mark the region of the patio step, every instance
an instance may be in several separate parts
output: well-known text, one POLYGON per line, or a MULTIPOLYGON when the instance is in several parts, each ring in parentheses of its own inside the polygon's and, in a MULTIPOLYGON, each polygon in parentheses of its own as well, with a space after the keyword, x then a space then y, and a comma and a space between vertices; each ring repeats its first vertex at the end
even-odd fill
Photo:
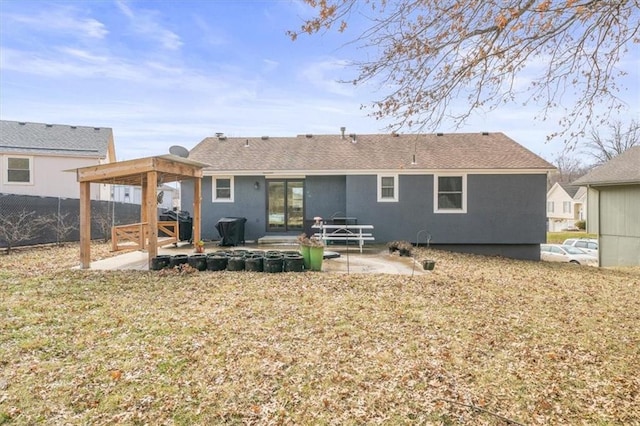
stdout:
POLYGON ((298 244, 297 236, 282 235, 270 235, 268 236, 263 236, 257 240, 258 244, 285 244, 294 245, 298 244))

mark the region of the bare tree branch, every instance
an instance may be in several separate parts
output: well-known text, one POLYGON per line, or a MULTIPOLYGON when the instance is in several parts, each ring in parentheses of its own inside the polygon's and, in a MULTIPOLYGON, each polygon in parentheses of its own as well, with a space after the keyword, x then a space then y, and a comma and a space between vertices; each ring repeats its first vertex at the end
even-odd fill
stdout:
POLYGON ((630 148, 640 144, 640 122, 632 120, 626 128, 621 121, 614 121, 605 126, 606 134, 601 134, 601 129, 592 128, 590 132, 589 141, 586 145, 587 152, 596 162, 596 164, 601 164, 606 162, 630 148))
POLYGON ((297 30, 288 32, 293 40, 303 33, 311 34, 336 27, 343 32, 356 13, 370 20, 371 24, 354 42, 365 48, 374 59, 353 63, 359 71, 351 83, 377 82, 384 90, 384 96, 372 103, 370 115, 377 118, 393 118, 392 130, 406 126, 434 132, 444 120, 462 126, 475 110, 490 111, 525 94, 528 103, 540 106, 539 119, 548 119, 555 110, 564 111, 559 124, 560 129, 549 137, 560 136, 575 144, 588 125, 604 123, 624 105, 617 95, 619 90, 616 82, 624 73, 616 67, 629 47, 640 42, 640 0, 398 0, 393 2, 381 0, 304 0, 318 12, 297 30), (603 106, 604 113, 598 112, 597 105, 603 106))

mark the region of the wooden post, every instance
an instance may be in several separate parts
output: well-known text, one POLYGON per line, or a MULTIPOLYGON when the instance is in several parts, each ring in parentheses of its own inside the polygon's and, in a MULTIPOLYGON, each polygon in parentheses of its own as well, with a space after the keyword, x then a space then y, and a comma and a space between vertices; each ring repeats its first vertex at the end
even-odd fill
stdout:
POLYGON ((90 186, 90 182, 80 182, 80 260, 82 269, 86 269, 90 268, 91 221, 91 213, 90 186))
POLYGON ((201 190, 201 178, 198 177, 194 179, 194 191, 193 220, 193 233, 192 237, 195 244, 196 243, 201 240, 201 201, 202 197, 201 190))
MULTIPOLYGON (((140 219, 140 223, 144 224, 147 223, 148 213, 147 202, 148 192, 147 183, 144 178, 141 183, 141 202, 140 219)), ((140 249, 143 250, 147 247, 147 239, 149 236, 143 224, 141 228, 140 245, 140 249)), ((148 181, 148 175, 146 180, 148 181)))
POLYGON ((147 210, 146 217, 148 225, 148 232, 149 240, 148 245, 149 267, 150 269, 152 259, 158 255, 158 225, 157 202, 156 192, 157 192, 157 171, 149 171, 147 174, 145 208, 147 210))

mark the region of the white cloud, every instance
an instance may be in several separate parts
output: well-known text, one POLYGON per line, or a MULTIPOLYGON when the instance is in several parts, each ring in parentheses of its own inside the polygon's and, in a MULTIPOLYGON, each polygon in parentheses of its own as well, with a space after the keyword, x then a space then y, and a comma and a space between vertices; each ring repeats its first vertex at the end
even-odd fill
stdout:
POLYGON ((158 13, 150 10, 134 10, 123 1, 119 0, 116 4, 121 12, 127 17, 132 28, 138 34, 160 43, 162 47, 168 50, 178 50, 183 44, 180 37, 175 33, 163 27, 158 21, 158 13))
POLYGON ((320 90, 334 94, 345 96, 353 96, 354 92, 353 85, 340 82, 340 73, 349 66, 346 60, 330 59, 309 63, 301 72, 301 78, 320 90))
POLYGON ((104 24, 97 20, 92 18, 87 18, 78 16, 78 11, 72 8, 53 8, 48 10, 28 15, 15 14, 5 17, 10 21, 18 22, 22 27, 27 28, 31 31, 42 32, 51 32, 67 34, 82 38, 103 39, 109 33, 104 24))

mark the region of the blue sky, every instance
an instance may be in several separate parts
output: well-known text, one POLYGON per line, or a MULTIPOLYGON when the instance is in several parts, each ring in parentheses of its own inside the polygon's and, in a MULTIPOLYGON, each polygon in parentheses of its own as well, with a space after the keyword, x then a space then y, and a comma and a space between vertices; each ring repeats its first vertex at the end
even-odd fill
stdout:
MULTIPOLYGON (((287 30, 298 28, 303 18, 311 16, 312 10, 298 0, 109 1, 105 0, 81 1, 0 0, 0 118, 10 120, 107 127, 113 128, 118 160, 168 153, 169 146, 182 145, 189 149, 206 137, 222 132, 230 136, 290 136, 307 133, 339 133, 340 126, 346 126, 349 133, 379 133, 388 124, 366 116, 359 106, 381 97, 375 86, 356 87, 336 81, 355 76, 355 69, 348 66, 349 60, 367 53, 346 42, 356 35, 357 23, 353 23, 352 32, 342 35, 332 32, 291 41, 286 35, 287 30)), ((537 109, 509 105, 485 115, 477 114, 459 132, 501 131, 550 161, 563 147, 561 140, 546 143, 546 135, 556 130, 557 119, 533 121, 537 109)), ((636 48, 620 66, 631 74, 621 82, 628 88, 623 97, 630 107, 619 116, 622 120, 640 119, 640 59, 636 48)), ((444 125, 442 131, 452 131, 444 125)))

